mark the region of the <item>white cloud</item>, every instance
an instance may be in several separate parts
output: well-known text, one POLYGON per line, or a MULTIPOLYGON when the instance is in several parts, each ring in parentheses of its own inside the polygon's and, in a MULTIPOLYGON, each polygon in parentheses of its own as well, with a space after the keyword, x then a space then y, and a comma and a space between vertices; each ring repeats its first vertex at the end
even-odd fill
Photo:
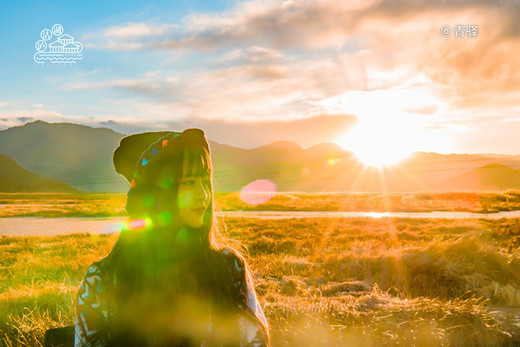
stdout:
POLYGON ((0 129, 5 129, 10 127, 22 125, 27 122, 31 122, 36 120, 40 120, 52 123, 59 123, 61 122, 82 124, 90 126, 99 126, 100 121, 88 115, 76 114, 66 114, 49 109, 24 109, 20 108, 7 111, 0 111, 0 129))
POLYGON ((178 26, 173 24, 165 25, 151 25, 143 23, 126 23, 125 25, 112 27, 108 28, 104 31, 104 36, 111 38, 122 39, 136 39, 146 37, 153 37, 160 36, 164 34, 169 30, 177 28, 178 26))
MULTIPOLYGON (((485 0, 447 2, 415 1, 408 0, 344 1, 321 0, 317 1, 251 1, 239 2, 229 10, 218 13, 189 15, 178 24, 129 23, 100 30, 100 38, 91 40, 92 45, 113 50, 162 50, 164 58, 163 65, 171 69, 151 71, 133 79, 119 78, 73 82, 62 86, 63 90, 111 89, 128 93, 130 100, 133 95, 145 96, 138 103, 129 101, 133 115, 144 115, 163 121, 172 118, 181 121, 192 119, 203 121, 221 119, 229 123, 304 119, 319 114, 354 114, 362 119, 373 105, 380 104, 377 112, 385 114, 386 107, 394 106, 400 112, 430 118, 425 127, 436 128, 462 129, 456 112, 461 111, 467 122, 477 108, 494 120, 505 108, 518 106, 520 81, 520 60, 508 52, 520 50, 520 24, 516 19, 520 13, 520 7, 513 1, 503 1, 499 7, 485 0), (479 37, 471 39, 443 38, 439 30, 442 25, 454 25, 460 23, 479 25, 479 37), (178 68, 168 60, 182 51, 182 68, 178 68), (189 64, 192 56, 197 63, 189 64), (392 95, 381 100, 380 95, 392 95)), ((486 131, 477 124, 473 131, 486 131)))
POLYGON ((146 40, 152 39, 166 35, 171 35, 179 26, 175 24, 161 24, 133 23, 125 23, 124 25, 114 26, 84 34, 82 37, 85 47, 96 49, 120 50, 125 51, 139 50, 147 48, 146 40))
POLYGON ((254 63, 261 63, 273 61, 277 61, 281 60, 285 55, 279 51, 262 47, 256 46, 250 46, 252 47, 244 48, 234 49, 223 55, 220 60, 223 61, 242 61, 254 63))

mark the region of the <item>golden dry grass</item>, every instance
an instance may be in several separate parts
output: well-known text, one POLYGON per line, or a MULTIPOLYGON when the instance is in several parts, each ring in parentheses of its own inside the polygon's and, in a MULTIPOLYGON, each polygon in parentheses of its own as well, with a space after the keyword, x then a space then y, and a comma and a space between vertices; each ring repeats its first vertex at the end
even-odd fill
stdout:
POLYGON ((74 217, 97 217, 126 216, 125 206, 126 200, 126 194, 122 193, 116 194, 69 194, 65 193, 61 194, 53 193, 0 193, 0 217, 74 217))
MULTIPOLYGON (((449 211, 481 212, 488 213, 516 210, 520 210, 520 191, 510 191, 498 193, 457 192, 453 193, 389 193, 385 194, 377 193, 277 193, 272 199, 265 203, 257 205, 251 205, 243 202, 237 192, 227 193, 217 193, 216 198, 219 208, 225 211, 235 211, 239 210, 248 211, 260 210, 283 211, 359 211, 382 212, 416 212, 449 211)), ((79 194, 33 193, 0 193, 0 217, 32 216, 37 217, 100 217, 125 216, 126 193, 79 194)))
MULTIPOLYGON (((257 291, 270 325, 274 346, 408 345, 497 346, 520 343, 518 327, 513 324, 514 316, 500 316, 494 312, 520 312, 520 228, 517 220, 452 220, 343 218, 267 220, 243 218, 226 218, 227 234, 245 244, 249 250, 249 264, 254 272, 257 291)), ((109 252, 117 235, 70 235, 54 237, 3 237, 0 241, 0 342, 8 346, 39 346, 47 328, 72 324, 71 306, 74 294, 88 265, 109 252)))

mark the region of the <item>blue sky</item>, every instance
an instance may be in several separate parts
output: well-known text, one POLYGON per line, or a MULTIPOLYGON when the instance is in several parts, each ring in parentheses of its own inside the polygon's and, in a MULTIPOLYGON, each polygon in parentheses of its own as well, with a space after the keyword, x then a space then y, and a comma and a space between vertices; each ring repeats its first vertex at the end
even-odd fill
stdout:
POLYGON ((82 63, 71 66, 52 66, 35 64, 32 58, 35 52, 34 43, 40 39, 40 32, 45 28, 49 29, 56 23, 61 24, 67 33, 81 41, 81 36, 99 29, 116 26, 123 23, 164 21, 173 22, 179 21, 192 11, 221 11, 226 5, 225 1, 210 1, 197 3, 188 1, 157 1, 153 3, 145 2, 111 1, 84 2, 58 1, 13 1, 1 3, 0 11, 5 14, 1 20, 2 27, 8 28, 3 41, 3 48, 0 54, 0 73, 6 83, 2 84, 0 92, 4 100, 31 105, 39 104, 46 105, 56 105, 60 111, 69 114, 91 110, 94 117, 103 113, 103 108, 97 109, 94 104, 105 94, 100 91, 75 93, 71 92, 66 93, 59 90, 59 85, 98 73, 103 74, 103 78, 109 79, 121 76, 128 78, 136 78, 151 68, 161 64, 161 60, 149 54, 111 54, 101 50, 85 49, 85 59, 82 63), (78 103, 85 107, 85 111, 77 107, 78 103))
POLYGON ((377 156, 406 155, 413 151, 476 153, 488 152, 520 154, 520 143, 516 140, 520 127, 520 63, 512 52, 520 52, 520 5, 514 1, 471 1, 443 2, 395 0, 347 1, 251 1, 184 1, 110 2, 14 1, 1 3, 2 48, 0 52, 0 129, 23 124, 27 120, 40 119, 52 122, 71 122, 94 126, 107 126, 124 133, 160 129, 203 128, 211 139, 222 143, 249 148, 281 140, 294 141, 305 147, 324 142, 335 142, 361 155, 367 152, 377 156), (58 23, 83 46, 83 60, 75 64, 37 64, 33 59, 41 31, 58 23), (479 33, 473 37, 454 37, 455 25, 476 26, 479 33), (443 25, 453 30, 448 37, 441 34, 443 25))

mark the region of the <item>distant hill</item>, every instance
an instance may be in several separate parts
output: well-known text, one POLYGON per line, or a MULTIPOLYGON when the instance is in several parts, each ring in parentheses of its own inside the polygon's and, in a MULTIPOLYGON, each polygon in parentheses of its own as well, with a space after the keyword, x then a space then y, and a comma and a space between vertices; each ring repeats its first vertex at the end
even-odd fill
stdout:
POLYGON ((79 192, 79 190, 61 182, 40 177, 28 171, 17 165, 15 161, 4 155, 0 154, 0 192, 66 192, 68 193, 79 192))
MULTIPOLYGON (((237 191, 254 180, 269 179, 275 183, 279 191, 328 192, 338 191, 379 192, 385 191, 394 192, 459 190, 501 190, 519 188, 516 168, 520 168, 520 156, 489 154, 443 154, 418 152, 398 165, 386 167, 381 170, 364 167, 354 155, 333 143, 324 143, 305 149, 292 142, 282 141, 252 149, 244 149, 209 141, 215 170, 215 185, 217 191, 237 191), (489 165, 504 165, 497 167, 482 169, 489 165)), ((115 173, 112 163, 112 154, 124 135, 105 128, 96 128, 70 123, 49 123, 38 121, 0 131, 0 152, 12 158, 22 167, 43 177, 58 180, 87 191, 127 191, 128 184, 123 177, 115 173)))
POLYGON ((445 187, 454 189, 455 188, 477 191, 493 191, 511 189, 520 189, 520 170, 518 170, 506 165, 496 163, 483 166, 465 173, 450 180, 444 184, 445 187))
MULTIPOLYGON (((351 153, 334 144, 326 143, 304 149, 294 144, 281 142, 249 150, 236 149, 214 150, 215 176, 220 190, 235 190, 256 179, 269 179, 276 183, 280 191, 318 191, 397 192, 463 190, 478 190, 478 185, 467 185, 453 184, 450 180, 485 165, 496 164, 497 160, 504 164, 520 167, 520 158, 516 156, 494 156, 470 154, 445 154, 417 152, 399 165, 385 167, 381 170, 366 167, 351 153)), ((499 190, 516 188, 518 186, 513 178, 494 185, 499 190)))
POLYGON ((36 121, 19 126, 0 131, 0 152, 14 159, 20 166, 45 178, 59 180, 75 187, 90 191, 122 191, 127 189, 126 181, 114 171, 112 163, 112 153, 124 135, 107 128, 93 128, 81 125, 68 123, 55 123, 51 124, 41 121, 36 121))

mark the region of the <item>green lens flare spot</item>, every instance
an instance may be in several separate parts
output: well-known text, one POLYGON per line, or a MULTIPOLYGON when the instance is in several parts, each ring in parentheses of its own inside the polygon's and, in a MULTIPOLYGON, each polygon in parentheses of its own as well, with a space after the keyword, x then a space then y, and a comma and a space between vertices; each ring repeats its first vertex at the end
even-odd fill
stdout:
POLYGON ((171 224, 172 220, 173 220, 173 216, 171 212, 163 211, 165 212, 161 212, 158 216, 158 219, 161 225, 167 225, 171 224))
POLYGON ((174 180, 173 177, 166 177, 159 183, 159 187, 163 189, 170 189, 173 185, 174 180))
POLYGON ((153 228, 153 223, 152 219, 148 217, 144 219, 145 223, 145 227, 146 229, 150 229, 153 228))
POLYGON ((179 208, 187 208, 192 205, 193 199, 193 192, 189 191, 184 191, 186 192, 181 192, 178 196, 178 204, 179 208))

